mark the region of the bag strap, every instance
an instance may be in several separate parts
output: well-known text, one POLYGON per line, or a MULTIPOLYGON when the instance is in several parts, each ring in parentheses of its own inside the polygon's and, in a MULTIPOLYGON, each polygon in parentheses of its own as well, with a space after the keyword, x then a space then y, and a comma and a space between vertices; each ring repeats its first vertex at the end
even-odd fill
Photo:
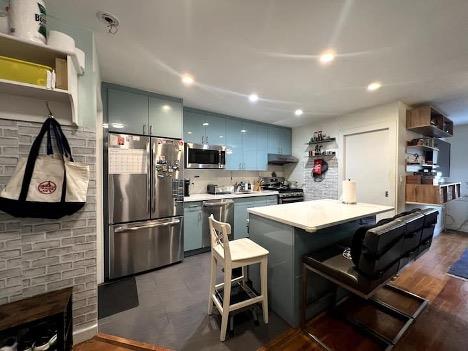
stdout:
POLYGON ((23 178, 21 190, 19 197, 19 201, 25 201, 26 199, 30 184, 35 165, 36 159, 37 159, 42 141, 45 134, 49 129, 50 132, 51 118, 48 118, 43 124, 41 129, 39 133, 35 139, 31 147, 28 157, 23 178))

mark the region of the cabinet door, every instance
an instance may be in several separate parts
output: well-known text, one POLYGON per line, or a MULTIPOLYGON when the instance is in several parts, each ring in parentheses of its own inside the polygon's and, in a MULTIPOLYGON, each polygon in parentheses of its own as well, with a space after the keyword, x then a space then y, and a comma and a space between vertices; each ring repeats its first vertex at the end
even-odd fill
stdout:
POLYGON ((275 154, 279 154, 280 152, 280 132, 278 127, 273 126, 269 126, 268 129, 268 153, 275 154))
POLYGON ((291 129, 287 128, 281 128, 279 131, 279 140, 280 146, 279 144, 281 154, 290 155, 292 151, 292 147, 291 146, 292 142, 291 137, 291 129))
POLYGON ((267 206, 274 205, 278 204, 278 199, 276 195, 270 195, 272 196, 267 196, 267 202, 266 204, 267 206))
POLYGON ((125 133, 142 134, 149 135, 148 120, 148 96, 142 94, 131 92, 125 90, 113 88, 108 88, 108 127, 110 131, 125 133))
POLYGON ((209 115, 205 116, 205 143, 213 145, 224 145, 226 141, 226 120, 225 118, 209 115))
POLYGON ((202 248, 202 207, 200 203, 186 203, 184 207, 184 251, 187 251, 202 248))
POLYGON ((233 119, 228 119, 226 123, 226 146, 227 150, 226 155, 226 169, 231 170, 238 170, 242 169, 243 163, 242 135, 243 125, 241 121, 233 119))
POLYGON ((184 141, 188 142, 200 144, 204 141, 205 131, 205 127, 203 124, 205 123, 204 116, 199 113, 192 111, 188 110, 184 110, 184 114, 183 118, 184 124, 183 128, 184 130, 184 141))
POLYGON ((257 170, 257 157, 256 153, 257 149, 257 124, 249 122, 243 122, 243 126, 241 131, 242 135, 243 160, 243 169, 248 170, 257 170))
POLYGON ((249 201, 244 199, 240 199, 235 201, 234 208, 234 239, 238 239, 248 237, 248 215, 247 208, 251 207, 249 201))
POLYGON ((182 138, 182 121, 183 117, 182 106, 182 102, 173 100, 151 96, 149 99, 149 124, 151 127, 151 135, 162 137, 177 138, 182 138))
POLYGON ((268 135, 267 126, 260 124, 258 124, 256 129, 257 131, 256 157, 257 166, 257 170, 267 170, 268 166, 268 157, 267 159, 268 151, 268 135))

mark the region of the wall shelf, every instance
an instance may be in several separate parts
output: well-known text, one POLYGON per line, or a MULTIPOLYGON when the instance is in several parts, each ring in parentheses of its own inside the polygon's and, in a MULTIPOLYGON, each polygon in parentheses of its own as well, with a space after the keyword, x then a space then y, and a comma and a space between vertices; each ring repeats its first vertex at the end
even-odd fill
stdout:
POLYGON ((334 142, 336 141, 336 138, 329 138, 325 139, 322 139, 324 140, 309 142, 305 144, 310 146, 312 145, 316 145, 325 143, 334 142))
POLYGON ((431 106, 420 106, 407 112, 407 129, 409 130, 428 137, 444 138, 453 136, 453 122, 444 114, 431 106))
POLYGON ((439 151, 439 149, 435 147, 432 147, 424 145, 407 145, 407 150, 410 149, 430 150, 435 151, 439 151))
POLYGON ((55 49, 44 44, 38 43, 8 35, 9 34, 0 33, 0 55, 19 59, 45 65, 51 67, 55 67, 55 58, 65 59, 69 56, 78 75, 83 75, 84 71, 81 69, 75 52, 72 52, 55 49))

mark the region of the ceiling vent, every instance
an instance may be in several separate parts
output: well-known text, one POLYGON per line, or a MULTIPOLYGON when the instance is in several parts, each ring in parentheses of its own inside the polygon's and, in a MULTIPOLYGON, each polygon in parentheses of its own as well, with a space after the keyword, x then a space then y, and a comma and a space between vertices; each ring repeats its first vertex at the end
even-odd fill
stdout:
POLYGON ((119 26, 119 21, 117 17, 109 12, 100 11, 98 12, 97 13, 97 17, 105 26, 106 27, 106 31, 111 34, 116 34, 118 30, 119 26))

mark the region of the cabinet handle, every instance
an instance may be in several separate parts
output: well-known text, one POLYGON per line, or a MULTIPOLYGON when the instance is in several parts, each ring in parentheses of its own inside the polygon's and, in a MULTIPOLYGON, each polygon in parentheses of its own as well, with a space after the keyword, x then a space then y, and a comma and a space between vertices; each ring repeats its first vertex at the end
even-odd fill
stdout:
POLYGON ((208 136, 206 136, 206 144, 209 144, 208 140, 208 136))
POLYGON ((143 134, 147 134, 145 132, 146 128, 146 124, 143 124, 143 134))
POLYGON ((149 125, 149 134, 152 135, 152 125, 149 125))

